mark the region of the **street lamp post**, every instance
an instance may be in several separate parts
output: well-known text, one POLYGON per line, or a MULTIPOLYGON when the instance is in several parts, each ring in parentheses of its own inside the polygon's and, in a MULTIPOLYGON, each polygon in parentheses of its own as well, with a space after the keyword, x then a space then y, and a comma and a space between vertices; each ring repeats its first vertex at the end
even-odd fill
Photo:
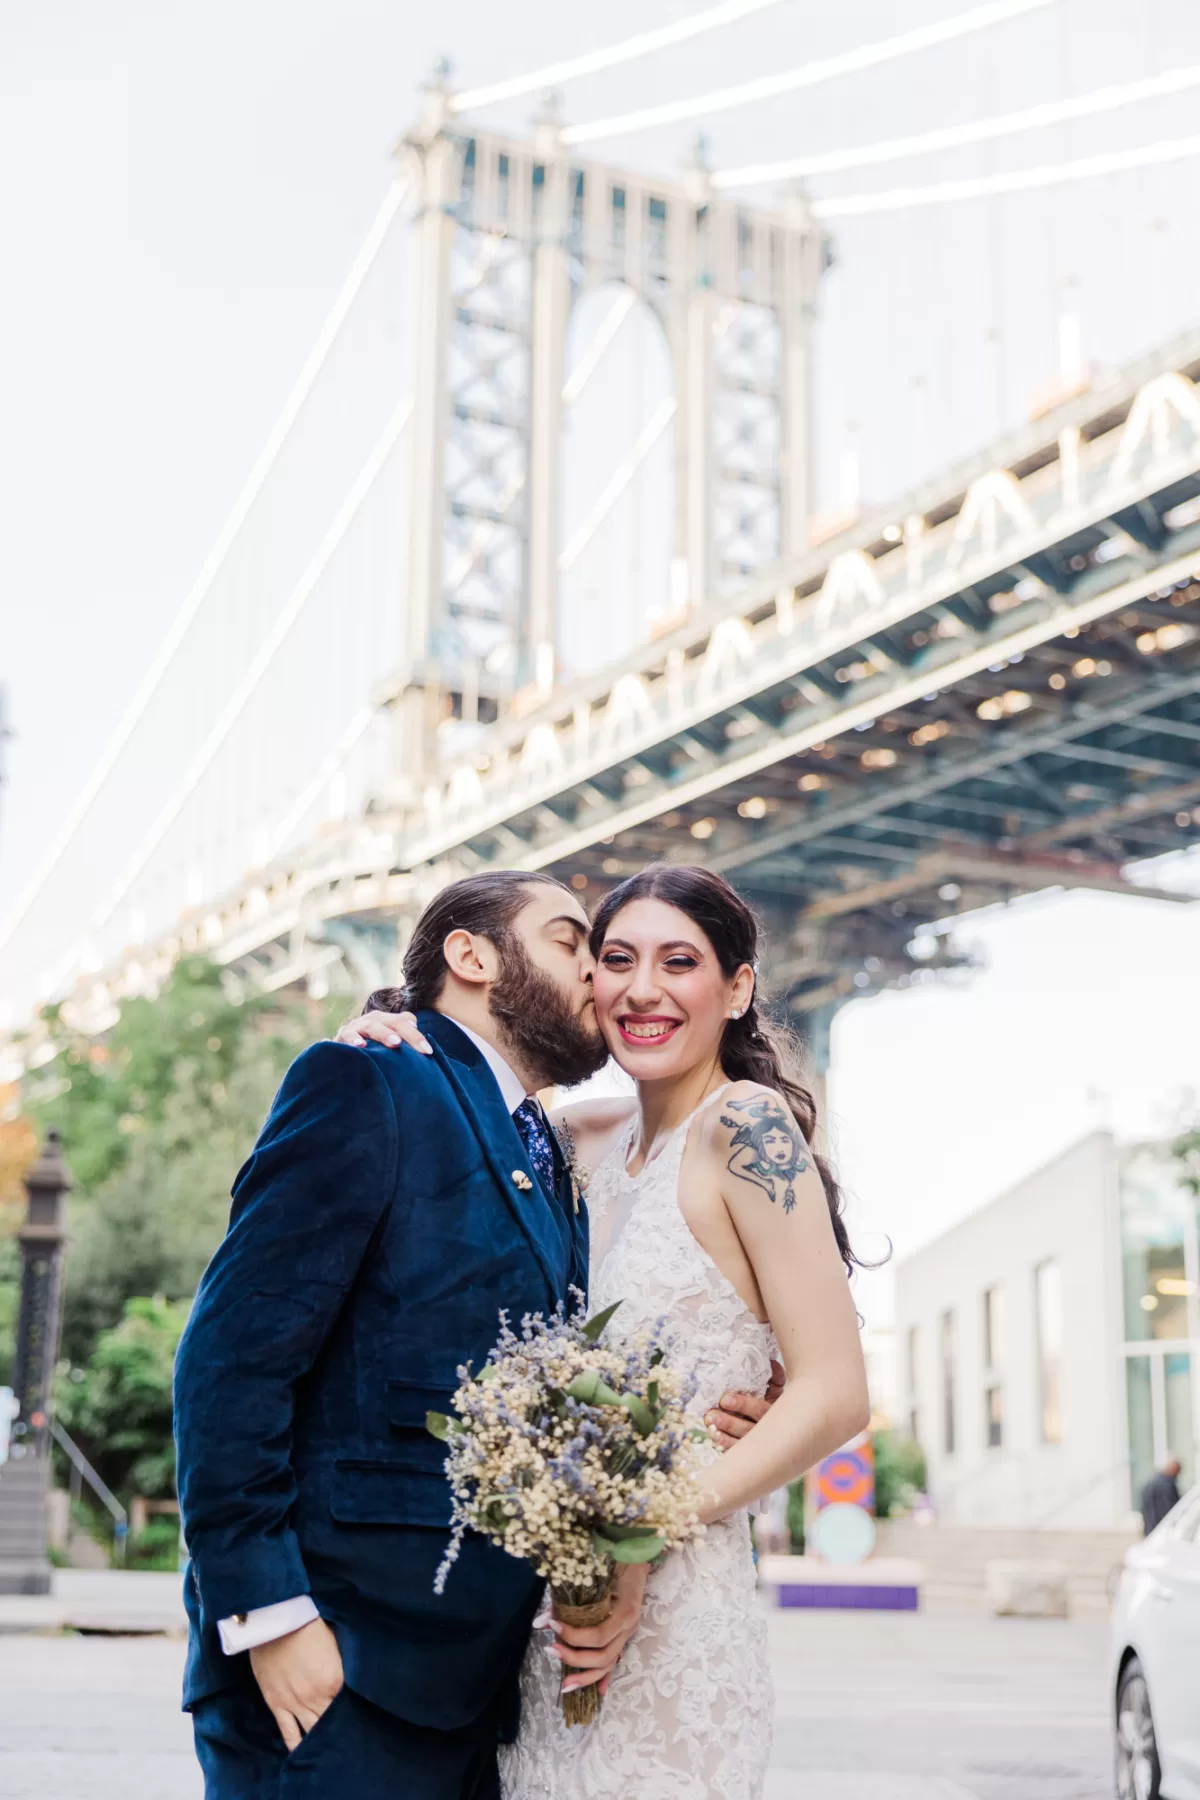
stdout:
POLYGON ((21 1285, 12 1387, 17 1408, 8 1460, 0 1470, 0 1593, 48 1593, 51 1569, 47 1556, 47 1497, 49 1486, 53 1384, 61 1327, 62 1268, 66 1234, 66 1200, 72 1183, 62 1156, 58 1133, 50 1130, 41 1155, 26 1176, 27 1215, 18 1235, 21 1253, 21 1285))

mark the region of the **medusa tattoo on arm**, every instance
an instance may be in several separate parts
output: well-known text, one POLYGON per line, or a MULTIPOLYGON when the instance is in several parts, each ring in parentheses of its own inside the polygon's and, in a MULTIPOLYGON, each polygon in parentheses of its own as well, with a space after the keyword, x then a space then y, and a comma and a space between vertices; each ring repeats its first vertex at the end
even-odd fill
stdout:
POLYGON ((733 1130, 732 1149, 727 1165, 731 1173, 756 1185, 766 1193, 773 1204, 781 1202, 785 1213, 790 1213, 796 1205, 795 1179, 809 1167, 808 1147, 794 1117, 774 1095, 757 1095, 744 1100, 728 1101, 721 1115, 721 1124, 733 1130))

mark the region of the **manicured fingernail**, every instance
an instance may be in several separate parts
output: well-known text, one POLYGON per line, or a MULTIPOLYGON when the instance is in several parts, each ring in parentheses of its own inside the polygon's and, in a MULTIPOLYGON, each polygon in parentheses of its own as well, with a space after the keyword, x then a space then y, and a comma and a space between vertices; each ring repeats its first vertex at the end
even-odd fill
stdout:
POLYGON ((433 1055, 433 1047, 423 1036, 417 1040, 417 1046, 423 1054, 429 1055, 433 1055))
POLYGON ((736 1403, 736 1397, 730 1394, 722 1395, 720 1404, 723 1409, 731 1410, 736 1403))
POLYGON ((551 1615, 547 1612, 540 1612, 533 1622, 533 1629, 544 1629, 550 1627, 552 1622, 551 1615))

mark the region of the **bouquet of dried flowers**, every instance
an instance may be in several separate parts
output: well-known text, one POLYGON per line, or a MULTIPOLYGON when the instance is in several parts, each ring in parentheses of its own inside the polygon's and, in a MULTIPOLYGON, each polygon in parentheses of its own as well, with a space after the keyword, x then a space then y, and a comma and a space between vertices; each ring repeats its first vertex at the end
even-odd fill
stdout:
MULTIPOLYGON (((453 1494, 453 1534, 435 1586, 441 1592, 466 1530, 475 1530, 534 1567, 550 1584, 554 1614, 566 1624, 594 1625, 608 1616, 616 1564, 643 1563, 699 1534, 696 1512, 705 1433, 692 1424, 684 1410, 690 1395, 653 1334, 641 1333, 610 1347, 602 1340, 616 1305, 587 1321, 581 1311, 527 1316, 516 1333, 502 1313, 500 1337, 485 1366, 475 1375, 461 1367, 454 1416, 428 1414, 428 1429, 449 1446, 446 1467, 453 1494)), ((600 1708, 594 1684, 562 1695, 566 1723, 587 1723, 600 1708)))

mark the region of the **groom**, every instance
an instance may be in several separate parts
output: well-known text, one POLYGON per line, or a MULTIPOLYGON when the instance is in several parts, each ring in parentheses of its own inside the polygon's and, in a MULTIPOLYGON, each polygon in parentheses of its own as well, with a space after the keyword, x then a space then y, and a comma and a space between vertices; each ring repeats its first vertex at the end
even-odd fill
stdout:
MULTIPOLYGON (((191 1630, 184 1689, 209 1800, 258 1800, 294 1794, 331 1800, 495 1800, 497 1742, 515 1735, 518 1674, 542 1588, 532 1569, 471 1534, 439 1600, 432 1591, 450 1520, 443 1448, 424 1430, 427 1410, 448 1410, 460 1363, 482 1364, 495 1339, 499 1313, 549 1312, 587 1282, 587 1224, 536 1090, 581 1081, 606 1061, 592 1006, 588 921, 574 894, 547 876, 493 871, 442 890, 420 918, 405 957, 406 992, 433 1054, 318 1043, 295 1061, 234 1187, 230 1228, 203 1279, 177 1359, 176 1392, 179 1491, 190 1562, 184 1583, 191 1630)), ((614 1665, 637 1620, 637 1601, 622 1600, 608 1625, 570 1635, 590 1679, 614 1665)))

